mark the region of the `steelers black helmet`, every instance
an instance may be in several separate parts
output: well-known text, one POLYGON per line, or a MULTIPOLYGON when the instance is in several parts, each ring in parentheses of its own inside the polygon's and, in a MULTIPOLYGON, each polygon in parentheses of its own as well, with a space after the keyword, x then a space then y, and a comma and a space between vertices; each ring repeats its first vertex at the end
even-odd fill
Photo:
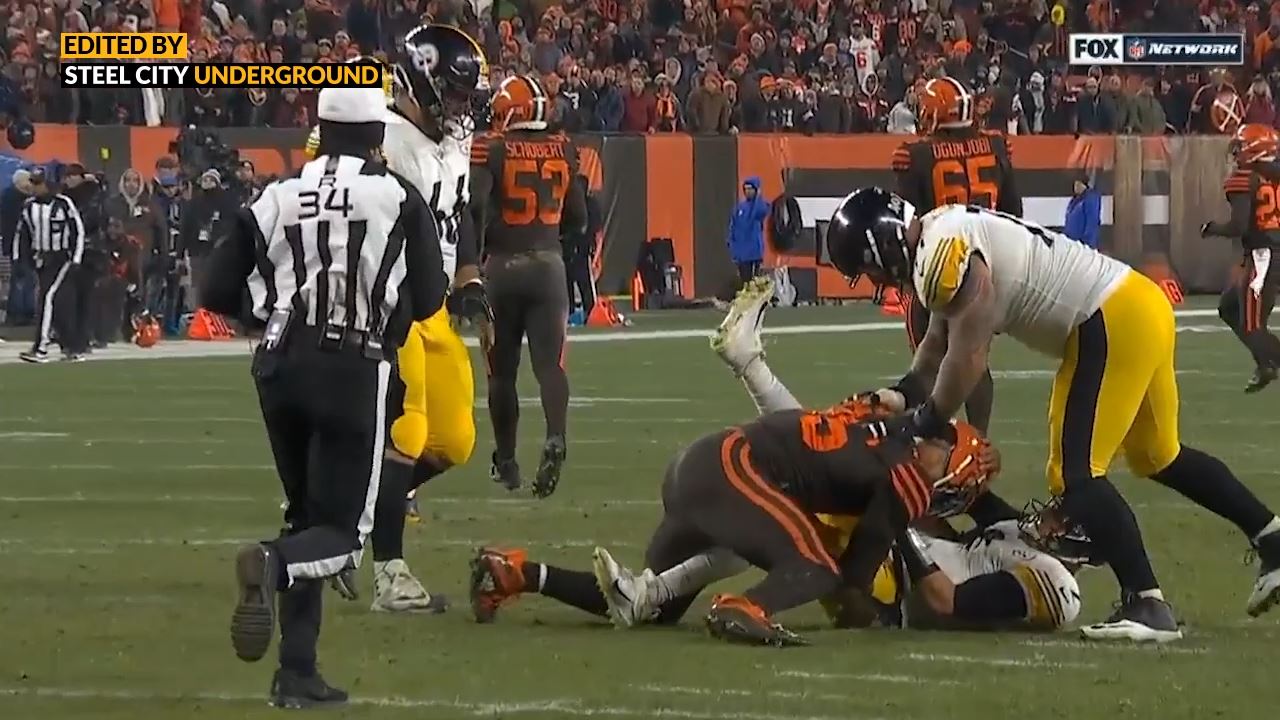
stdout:
POLYGON ((461 129, 468 133, 474 129, 474 119, 489 99, 488 66, 482 49, 472 37, 457 27, 438 24, 418 26, 405 37, 403 56, 393 69, 397 92, 405 93, 425 114, 444 129, 461 129))
POLYGON ((914 207, 902 198, 881 188, 872 187, 858 190, 845 197, 833 215, 827 229, 825 241, 828 260, 852 282, 865 275, 880 286, 902 287, 910 284, 912 265, 906 239, 907 229, 915 215, 914 207))

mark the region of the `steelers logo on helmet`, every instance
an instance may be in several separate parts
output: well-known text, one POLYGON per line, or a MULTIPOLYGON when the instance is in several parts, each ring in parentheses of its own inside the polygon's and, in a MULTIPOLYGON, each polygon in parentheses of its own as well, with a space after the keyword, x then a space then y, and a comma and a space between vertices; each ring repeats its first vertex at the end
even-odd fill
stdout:
POLYGON ((457 27, 437 24, 419 26, 408 33, 404 42, 405 51, 401 60, 395 65, 394 76, 396 92, 421 110, 424 121, 432 123, 441 131, 462 138, 475 129, 475 118, 488 102, 488 65, 482 49, 475 40, 457 27))

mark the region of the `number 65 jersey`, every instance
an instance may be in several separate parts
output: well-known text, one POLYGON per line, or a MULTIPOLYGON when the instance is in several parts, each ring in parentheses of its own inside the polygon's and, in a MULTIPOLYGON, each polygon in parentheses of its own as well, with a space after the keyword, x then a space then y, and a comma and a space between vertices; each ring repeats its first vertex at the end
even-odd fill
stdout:
POLYGON ((395 112, 388 112, 382 149, 389 169, 402 176, 416 187, 431 209, 438 227, 444 270, 451 284, 456 273, 460 222, 469 199, 469 183, 471 136, 459 139, 447 131, 439 142, 431 138, 409 120, 395 112))
POLYGON ((969 206, 947 205, 932 211, 921 217, 922 228, 913 270, 913 282, 917 295, 931 311, 944 310, 956 295, 975 256, 981 257, 990 270, 996 297, 996 332, 1009 335, 1035 350, 1062 359, 1069 334, 1100 307, 1132 269, 1127 265, 1053 231, 1011 215, 969 206))

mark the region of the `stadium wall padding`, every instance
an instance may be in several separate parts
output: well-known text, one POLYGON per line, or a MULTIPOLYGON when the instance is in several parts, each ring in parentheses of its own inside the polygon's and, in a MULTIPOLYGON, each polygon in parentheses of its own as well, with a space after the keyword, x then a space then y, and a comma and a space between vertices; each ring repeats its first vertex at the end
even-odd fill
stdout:
MULTIPOLYGON (((851 287, 839 274, 816 263, 816 221, 826 219, 841 196, 858 187, 875 184, 893 186, 890 155, 907 137, 882 135, 817 136, 747 135, 720 137, 656 134, 644 136, 590 135, 578 137, 581 165, 603 210, 605 226, 600 291, 625 294, 641 247, 648 238, 670 238, 683 273, 683 288, 686 298, 723 294, 735 283, 726 245, 727 225, 743 179, 761 176, 763 193, 770 199, 785 190, 799 200, 806 228, 795 248, 784 256, 767 249, 766 264, 787 263, 802 298, 867 297, 869 287, 851 287)), ((1074 179, 1087 173, 1103 196, 1103 249, 1155 276, 1175 275, 1189 292, 1218 292, 1239 261, 1238 244, 1199 237, 1199 226, 1209 219, 1226 217, 1227 207, 1220 188, 1229 170, 1225 137, 1022 136, 1013 138, 1011 145, 1027 217, 1048 226, 1061 226, 1074 179)), ((104 170, 113 180, 131 166, 150 178, 156 159, 168 152, 178 128, 82 127, 38 124, 35 145, 16 154, 33 161, 79 161, 91 170, 104 170)), ((306 129, 231 128, 219 130, 223 140, 254 162, 260 174, 285 174, 302 163, 306 129)))

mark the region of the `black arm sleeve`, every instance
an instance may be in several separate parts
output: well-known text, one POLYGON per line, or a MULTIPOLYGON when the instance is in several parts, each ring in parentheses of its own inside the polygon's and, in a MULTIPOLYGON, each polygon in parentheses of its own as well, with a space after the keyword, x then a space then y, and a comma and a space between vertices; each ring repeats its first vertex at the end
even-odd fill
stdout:
POLYGON ((967 513, 978 527, 985 528, 1002 521, 1019 518, 1021 514, 1004 500, 993 492, 988 491, 979 495, 969 509, 967 513))
POLYGON ((485 232, 487 227, 490 201, 494 185, 494 177, 487 167, 474 165, 471 170, 469 212, 473 224, 472 231, 474 236, 477 258, 483 256, 485 232))
POLYGON ((246 280, 253 269, 256 261, 255 249, 261 233, 256 219, 248 208, 237 211, 232 231, 216 245, 209 257, 209 270, 205 275, 199 290, 202 305, 213 312, 232 317, 240 315, 246 280))
POLYGON ((1015 178, 1015 172, 1007 156, 1001 158, 1001 184, 997 204, 997 210, 1019 217, 1023 217, 1023 198, 1018 190, 1015 178))
POLYGON ((561 233, 585 234, 588 222, 586 188, 588 183, 575 179, 580 176, 575 175, 568 185, 565 197, 561 223, 561 233))
POLYGON ((442 306, 448 287, 448 280, 443 270, 443 263, 437 228, 433 214, 419 192, 405 180, 399 179, 406 192, 406 198, 402 203, 399 224, 405 239, 404 248, 411 306, 411 317, 415 320, 424 320, 435 314, 442 306))
POLYGON ((474 216, 468 209, 461 214, 458 231, 457 262, 457 268, 479 265, 479 240, 476 222, 474 216))
POLYGON ((897 184, 897 194, 917 208, 917 214, 923 214, 923 194, 922 194, 914 173, 909 170, 895 172, 897 184))
POLYGON ((843 585, 869 591, 877 571, 887 555, 896 536, 904 530, 908 521, 906 511, 889 486, 887 471, 882 481, 877 483, 875 490, 839 561, 843 585))
POLYGON ((1209 222, 1206 228, 1207 234, 1232 238, 1241 238, 1248 229, 1250 222, 1251 199, 1247 193, 1237 192, 1227 195, 1231 210, 1231 216, 1229 221, 1225 223, 1219 222, 1209 222))

